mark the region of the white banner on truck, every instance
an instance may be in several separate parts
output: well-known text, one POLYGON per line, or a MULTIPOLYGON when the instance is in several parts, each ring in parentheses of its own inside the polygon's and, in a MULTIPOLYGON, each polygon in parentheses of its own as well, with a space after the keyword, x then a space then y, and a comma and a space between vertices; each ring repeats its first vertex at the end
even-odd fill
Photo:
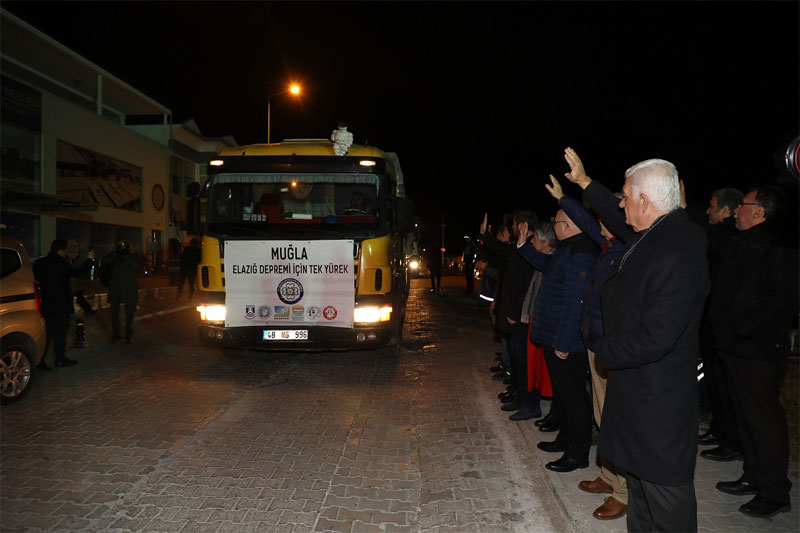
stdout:
POLYGON ((251 326, 323 326, 353 328, 354 285, 353 240, 334 240, 329 241, 225 241, 224 248, 226 327, 251 326))

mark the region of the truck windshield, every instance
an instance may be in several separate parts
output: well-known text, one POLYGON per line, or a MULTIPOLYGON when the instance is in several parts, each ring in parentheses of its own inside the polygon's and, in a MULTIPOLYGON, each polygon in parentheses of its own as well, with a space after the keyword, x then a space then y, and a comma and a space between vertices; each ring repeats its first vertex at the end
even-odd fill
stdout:
POLYGON ((259 229, 279 225, 283 227, 300 225, 317 224, 333 225, 337 224, 378 226, 379 220, 378 192, 376 176, 354 176, 338 175, 328 180, 323 178, 305 179, 299 175, 294 179, 285 179, 285 174, 283 179, 258 177, 258 181, 241 181, 228 177, 215 182, 210 191, 207 212, 207 223, 218 228, 245 225, 259 229))

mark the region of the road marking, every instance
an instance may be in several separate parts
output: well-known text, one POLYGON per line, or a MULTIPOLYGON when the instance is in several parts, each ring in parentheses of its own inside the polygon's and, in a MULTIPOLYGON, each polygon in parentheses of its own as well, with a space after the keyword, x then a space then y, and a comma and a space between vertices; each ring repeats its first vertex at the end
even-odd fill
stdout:
POLYGON ((136 316, 137 320, 141 320, 163 315, 187 309, 192 308, 196 306, 195 304, 189 304, 181 306, 178 307, 170 308, 143 315, 137 317, 136 316))

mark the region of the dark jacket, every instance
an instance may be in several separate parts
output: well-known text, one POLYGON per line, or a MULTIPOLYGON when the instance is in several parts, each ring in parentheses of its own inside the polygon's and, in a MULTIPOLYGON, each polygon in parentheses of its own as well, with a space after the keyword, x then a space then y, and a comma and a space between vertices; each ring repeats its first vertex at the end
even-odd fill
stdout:
POLYGON ((192 246, 188 246, 183 251, 180 258, 180 269, 184 274, 193 275, 196 271, 201 259, 201 251, 199 248, 192 246))
POLYGON ((586 286, 581 299, 581 308, 579 316, 579 326, 586 348, 594 351, 596 342, 603 333, 602 308, 600 295, 603 283, 620 257, 624 243, 615 237, 607 241, 602 235, 600 224, 597 219, 582 206, 580 202, 568 196, 563 196, 558 204, 579 228, 600 247, 601 252, 594 266, 590 281, 586 286))
POLYGON ((140 260, 137 254, 129 253, 123 255, 116 252, 106 255, 102 261, 103 265, 112 264, 108 295, 109 301, 118 300, 127 304, 135 304, 138 300, 138 288, 137 275, 140 265, 140 260))
MULTIPOLYGON (((507 258, 507 267, 504 273, 499 289, 499 297, 495 304, 496 322, 495 326, 502 331, 510 333, 511 325, 506 318, 509 318, 520 323, 523 300, 528 289, 533 272, 533 267, 516 252, 516 245, 503 243, 499 241, 489 233, 483 235, 484 242, 489 249, 503 255, 507 258)), ((533 237, 529 237, 527 246, 533 237)))
POLYGON ((486 258, 488 265, 496 269, 496 281, 497 279, 494 301, 494 313, 496 317, 498 310, 502 304, 502 289, 508 266, 508 259, 514 251, 512 245, 498 241, 495 237, 488 234, 479 236, 478 247, 479 253, 486 258), (486 244, 491 240, 491 244, 486 244))
POLYGON ((73 268, 66 259, 53 251, 46 256, 39 259, 33 265, 34 277, 39 283, 39 288, 42 300, 41 305, 43 316, 47 317, 69 315, 74 311, 73 296, 70 283, 70 277, 86 277, 95 261, 91 259, 86 259, 81 267, 73 268))
POLYGON ((789 333, 798 310, 798 249, 777 244, 771 224, 767 221, 737 234, 732 241, 718 274, 711 299, 710 317, 715 339, 715 349, 725 355, 781 364, 789 351, 789 333))
POLYGON ((557 243, 554 254, 550 255, 540 253, 529 242, 519 249, 519 253, 532 265, 543 273, 543 280, 535 300, 530 338, 534 343, 565 352, 582 352, 586 351, 579 329, 579 317, 582 295, 589 281, 589 277, 597 258, 598 248, 586 234, 580 233, 557 243))
MULTIPOLYGON (((657 220, 625 247, 622 257, 606 280, 601 293, 605 332, 596 345, 597 360, 609 373, 598 452, 620 467, 649 482, 673 486, 692 484, 697 449, 698 407, 696 374, 699 323, 709 286, 704 232, 679 208, 657 220)), ((617 214, 617 206, 607 202, 615 211, 596 210, 604 222, 617 214)), ((592 209, 601 202, 594 202, 593 194, 604 194, 597 188, 589 194, 592 209)))

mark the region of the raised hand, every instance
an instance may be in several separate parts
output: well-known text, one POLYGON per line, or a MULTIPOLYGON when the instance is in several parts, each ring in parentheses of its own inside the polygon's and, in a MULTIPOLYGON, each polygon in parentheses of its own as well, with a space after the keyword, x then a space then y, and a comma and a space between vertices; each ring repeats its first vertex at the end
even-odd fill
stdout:
POLYGON ((592 181, 586 173, 582 162, 575 151, 570 147, 565 148, 565 158, 570 167, 570 172, 565 173, 565 177, 570 181, 578 185, 584 190, 592 181))
POLYGON ((520 246, 526 242, 528 233, 528 222, 521 222, 518 224, 519 236, 518 234, 517 245, 520 246))
POLYGON ((551 181, 551 185, 545 184, 545 188, 558 202, 564 195, 562 188, 560 184, 554 176, 551 173, 549 176, 551 181))
POLYGON ((480 227, 480 234, 482 235, 486 233, 488 225, 488 213, 484 213, 484 217, 480 227))

